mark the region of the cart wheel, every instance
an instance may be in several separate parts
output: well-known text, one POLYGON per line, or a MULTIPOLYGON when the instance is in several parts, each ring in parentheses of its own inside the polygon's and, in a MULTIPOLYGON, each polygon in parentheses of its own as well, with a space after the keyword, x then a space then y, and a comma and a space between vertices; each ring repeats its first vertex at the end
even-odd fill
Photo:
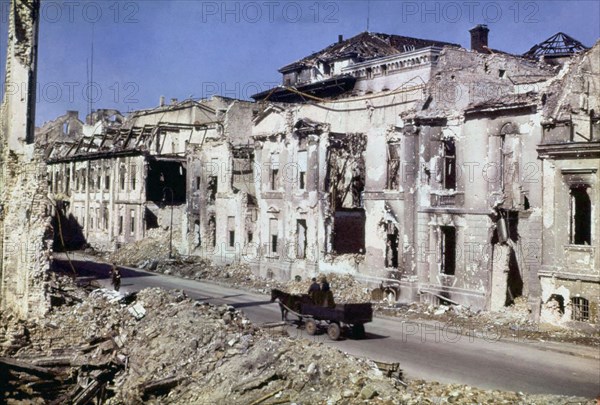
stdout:
POLYGON ((341 332, 340 326, 336 323, 332 323, 328 325, 327 333, 328 335, 331 340, 337 340, 340 338, 341 332))
POLYGON ((305 322, 305 328, 308 335, 315 335, 317 331, 317 325, 315 321, 311 319, 310 319, 305 322))
POLYGON ((365 338, 365 329, 364 324, 354 324, 352 327, 352 336, 356 339, 361 339, 365 338))

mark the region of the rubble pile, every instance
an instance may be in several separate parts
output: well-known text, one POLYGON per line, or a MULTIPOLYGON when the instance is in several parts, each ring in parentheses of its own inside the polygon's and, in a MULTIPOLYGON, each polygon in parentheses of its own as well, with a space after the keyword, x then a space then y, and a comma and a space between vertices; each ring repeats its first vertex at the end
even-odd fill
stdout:
POLYGON ((386 375, 371 361, 354 357, 321 343, 318 336, 312 341, 287 337, 253 325, 242 313, 229 306, 216 306, 191 300, 178 290, 147 289, 124 297, 112 291, 97 288, 81 302, 57 308, 50 314, 36 323, 2 319, 3 331, 0 335, 1 353, 0 365, 7 388, 0 395, 0 403, 66 403, 83 404, 90 398, 100 396, 106 404, 166 403, 195 404, 359 404, 370 403, 393 404, 418 404, 439 401, 462 403, 566 403, 566 398, 553 396, 529 396, 521 394, 482 390, 460 385, 448 385, 418 381, 404 382, 386 375))
MULTIPOLYGON (((104 259, 109 262, 113 262, 125 266, 144 268, 153 262, 157 263, 164 260, 168 259, 169 253, 169 231, 158 228, 148 230, 145 238, 141 240, 124 245, 115 252, 105 255, 104 259)), ((181 235, 177 232, 173 232, 173 241, 178 240, 181 235)), ((175 245, 173 245, 173 256, 179 255, 175 245)))
MULTIPOLYGON (((516 298, 514 304, 496 312, 472 311, 467 307, 460 305, 435 305, 423 303, 399 304, 390 306, 389 302, 382 300, 373 300, 371 289, 348 274, 329 273, 316 275, 317 281, 326 276, 330 284, 336 302, 372 302, 376 314, 416 320, 431 320, 443 322, 465 330, 481 332, 493 332, 495 336, 536 340, 548 340, 560 342, 568 342, 593 346, 600 346, 600 336, 598 326, 589 328, 589 330, 560 328, 542 325, 533 320, 525 297, 516 298)), ((208 280, 269 295, 271 288, 277 288, 295 294, 306 293, 311 282, 309 278, 284 282, 265 278, 255 275, 247 264, 236 264, 218 266, 212 265, 209 261, 199 257, 179 257, 170 260, 166 258, 168 254, 168 238, 157 232, 153 238, 123 247, 111 257, 119 264, 131 265, 164 274, 198 280, 208 280), (144 245, 140 252, 134 252, 133 245, 144 245), (155 250, 159 252, 162 245, 163 254, 151 254, 155 250)))
MULTIPOLYGON (((348 274, 329 273, 316 275, 317 283, 325 276, 329 283, 335 298, 336 302, 369 302, 371 299, 370 289, 363 284, 357 281, 352 275, 348 274)), ((300 281, 290 281, 281 286, 290 293, 299 294, 306 294, 312 281, 308 278, 300 281)))
POLYGON ((467 334, 485 335, 516 340, 567 342, 600 348, 600 325, 591 325, 587 328, 563 328, 539 323, 533 320, 525 297, 518 297, 513 304, 495 312, 479 311, 475 312, 466 307, 459 305, 436 305, 421 303, 399 304, 393 307, 376 304, 375 308, 378 314, 413 320, 428 320, 441 322, 467 334))

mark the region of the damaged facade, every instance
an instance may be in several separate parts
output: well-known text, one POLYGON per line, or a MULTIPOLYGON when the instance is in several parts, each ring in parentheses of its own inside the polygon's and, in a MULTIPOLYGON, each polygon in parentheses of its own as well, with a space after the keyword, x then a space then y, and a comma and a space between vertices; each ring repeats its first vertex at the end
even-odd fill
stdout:
POLYGON ((239 104, 249 104, 218 97, 199 102, 189 100, 153 109, 133 112, 124 119, 117 113, 103 114, 104 110, 95 113, 83 128, 83 134, 74 140, 57 139, 46 145, 49 181, 53 197, 58 204, 54 217, 58 235, 58 247, 64 242, 66 248, 80 248, 88 244, 99 250, 113 250, 123 244, 142 239, 149 229, 160 227, 169 228, 179 236, 186 227, 186 203, 188 199, 187 150, 211 140, 224 138, 224 121, 229 110, 235 110, 239 104))
MULTIPOLYGON (((325 272, 345 272, 373 285, 385 284, 397 300, 459 303, 475 309, 497 310, 526 295, 534 314, 555 295, 562 295, 565 318, 597 322, 600 215, 594 202, 598 200, 598 43, 590 50, 568 36, 558 34, 522 55, 513 55, 487 47, 488 27, 478 26, 471 30, 471 51, 449 43, 382 34, 362 33, 282 68, 282 86, 253 96, 255 103, 223 99, 193 103, 194 108, 211 109, 204 122, 187 115, 165 120, 159 116, 175 107, 131 114, 111 133, 108 126, 49 155, 50 172, 58 193, 82 171, 91 170, 90 161, 104 162, 97 170, 110 173, 115 194, 106 193, 110 232, 96 239, 104 246, 142 238, 163 189, 160 176, 152 178, 153 161, 178 162, 184 170, 185 182, 177 201, 186 204, 185 214, 177 221, 182 231, 182 254, 205 255, 217 263, 246 262, 264 276, 285 279, 325 272), (141 209, 133 215, 141 221, 128 237, 119 238, 119 218, 131 208, 118 206, 119 167, 139 166, 139 192, 130 203, 141 209), (152 137, 176 133, 167 141, 152 137), (177 138, 178 147, 162 147, 177 138)), ((90 244, 95 237, 86 223, 97 224, 102 197, 88 193, 77 198, 72 195, 65 198, 90 244)))
POLYGON ((19 83, 23 86, 20 92, 5 92, 0 112, 0 297, 0 307, 22 319, 43 316, 49 308, 47 276, 52 238, 47 196, 46 168, 42 153, 33 143, 35 124, 37 46, 40 0, 10 1, 10 9, 5 83, 19 83))

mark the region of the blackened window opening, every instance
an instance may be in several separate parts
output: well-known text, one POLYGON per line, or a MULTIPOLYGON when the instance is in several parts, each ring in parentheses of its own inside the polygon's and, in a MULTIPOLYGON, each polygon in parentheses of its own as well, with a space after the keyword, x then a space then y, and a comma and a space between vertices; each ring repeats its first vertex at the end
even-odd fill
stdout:
POLYGON ((218 187, 218 177, 216 176, 210 176, 208 180, 208 184, 207 188, 208 194, 208 203, 210 204, 214 204, 216 200, 217 191, 218 187))
POLYGON ((456 257, 456 231, 455 227, 447 226, 440 227, 441 239, 440 248, 441 246, 441 273, 449 275, 455 275, 456 257))
POLYGON ((454 140, 450 139, 443 141, 443 185, 444 189, 456 189, 456 150, 454 140))
POLYGON ((186 202, 186 171, 181 162, 177 161, 151 160, 148 163, 148 170, 146 182, 146 194, 148 200, 165 205, 175 204, 176 205, 186 202))
POLYGON ((591 200, 588 193, 589 187, 585 186, 577 186, 570 189, 571 208, 570 217, 570 243, 577 245, 591 245, 591 200))

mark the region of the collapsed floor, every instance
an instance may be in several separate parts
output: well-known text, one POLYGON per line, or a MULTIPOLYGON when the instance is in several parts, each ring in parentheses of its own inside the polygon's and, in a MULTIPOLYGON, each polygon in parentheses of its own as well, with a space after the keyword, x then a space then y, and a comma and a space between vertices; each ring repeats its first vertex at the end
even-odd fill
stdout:
POLYGON ((562 404, 571 401, 593 404, 581 398, 490 391, 459 385, 448 385, 415 380, 406 382, 385 376, 373 362, 351 356, 321 343, 292 338, 253 325, 242 313, 229 306, 216 306, 188 299, 182 292, 146 289, 136 294, 123 297, 104 289, 85 291, 58 277, 53 283, 67 298, 49 316, 36 323, 18 321, 5 316, 0 327, 0 357, 2 380, 7 382, 0 392, 0 401, 10 404, 29 403, 65 403, 82 404, 102 400, 107 404, 125 403, 238 404, 348 404, 371 403, 392 404, 453 403, 493 403, 562 404))

